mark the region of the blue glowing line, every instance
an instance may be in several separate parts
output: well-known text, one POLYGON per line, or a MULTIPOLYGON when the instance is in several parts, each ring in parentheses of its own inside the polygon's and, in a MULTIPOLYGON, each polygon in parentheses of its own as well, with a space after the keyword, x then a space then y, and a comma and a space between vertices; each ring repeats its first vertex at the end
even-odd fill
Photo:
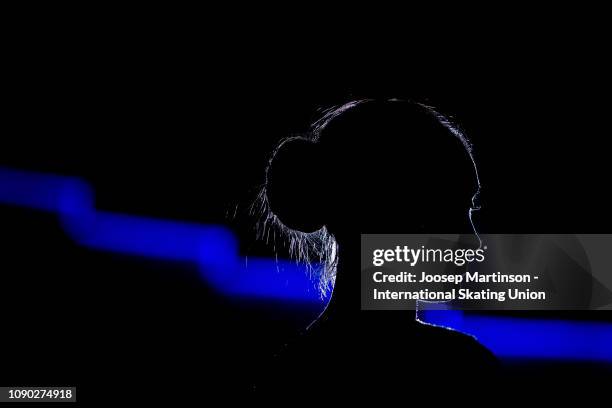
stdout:
MULTIPOLYGON (((49 212, 58 216, 67 234, 77 243, 93 249, 160 259, 197 264, 202 275, 214 288, 227 295, 265 298, 320 304, 324 302, 303 266, 294 262, 261 258, 249 258, 247 262, 239 256, 235 235, 227 227, 164 220, 95 210, 92 189, 85 181, 75 178, 0 168, 0 203, 49 212)), ((423 321, 449 327, 477 337, 480 342, 501 358, 529 358, 612 362, 612 325, 603 323, 476 316, 454 311, 425 311, 420 315, 423 321)))
POLYGON ((0 168, 0 202, 4 204, 13 205, 38 210, 59 213, 67 213, 92 208, 92 193, 87 183, 77 178, 68 177, 0 168))
POLYGON ((93 191, 85 181, 77 178, 0 168, 0 203, 53 213, 58 216, 65 231, 78 244, 92 249, 171 261, 195 263, 206 280, 222 293, 239 296, 252 296, 309 302, 322 303, 314 282, 309 279, 304 266, 293 262, 268 259, 251 259, 248 263, 240 260, 235 234, 226 227, 164 220, 95 210, 93 191))
POLYGON ((236 257, 237 250, 233 234, 223 227, 213 226, 198 226, 186 223, 167 221, 107 212, 97 211, 86 216, 82 214, 76 217, 61 214, 64 227, 71 237, 81 244, 89 247, 107 251, 131 254, 147 257, 188 262, 198 262, 203 266, 232 265, 236 257))
POLYGON ((322 305, 327 299, 322 299, 320 292, 313 282, 310 278, 304 266, 293 261, 281 260, 277 262, 264 258, 248 258, 243 268, 240 269, 235 283, 232 288, 235 294, 245 296, 251 296, 255 295, 264 297, 281 298, 285 300, 294 300, 307 299, 318 303, 322 305))
POLYGON ((528 319, 505 317, 492 317, 463 313, 459 311, 443 310, 422 311, 422 320, 434 324, 452 328, 458 331, 475 336, 479 342, 488 348, 496 355, 501 358, 518 359, 529 359, 591 361, 603 361, 612 363, 612 327, 609 323, 593 322, 583 322, 543 319, 528 319))

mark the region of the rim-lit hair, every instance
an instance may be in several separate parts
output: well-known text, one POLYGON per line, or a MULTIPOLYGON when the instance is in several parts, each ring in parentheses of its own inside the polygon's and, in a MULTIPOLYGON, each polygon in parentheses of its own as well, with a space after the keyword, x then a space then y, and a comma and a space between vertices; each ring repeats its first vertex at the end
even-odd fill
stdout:
MULTIPOLYGON (((258 216, 256 224, 257 238, 261 239, 274 246, 274 251, 280 245, 288 248, 289 254, 296 262, 305 264, 310 277, 317 280, 321 297, 325 297, 333 287, 335 281, 338 258, 338 245, 334 237, 325 226, 314 232, 305 232, 287 227, 272 210, 269 203, 268 190, 269 172, 272 164, 279 150, 287 143, 297 140, 302 140, 317 143, 323 131, 329 123, 342 114, 362 104, 375 101, 374 99, 358 99, 326 109, 320 118, 313 122, 308 132, 303 135, 289 137, 282 139, 273 151, 266 165, 264 182, 251 209, 251 214, 258 216)), ((388 99, 387 102, 396 102, 407 103, 429 115, 445 128, 453 135, 460 140, 468 153, 474 167, 477 186, 476 191, 472 197, 472 204, 468 211, 468 216, 474 232, 478 235, 472 217, 474 211, 480 210, 479 197, 481 187, 480 180, 471 142, 456 124, 433 108, 421 103, 398 99, 388 99)))

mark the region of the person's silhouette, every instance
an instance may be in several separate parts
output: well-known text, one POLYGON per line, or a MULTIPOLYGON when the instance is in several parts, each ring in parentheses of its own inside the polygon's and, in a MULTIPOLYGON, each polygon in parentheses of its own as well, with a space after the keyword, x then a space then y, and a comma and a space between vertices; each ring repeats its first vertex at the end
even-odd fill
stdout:
POLYGON ((360 311, 360 233, 474 233, 470 215, 479 183, 470 147, 466 139, 437 112, 420 104, 397 100, 375 101, 368 100, 350 103, 329 112, 315 124, 311 135, 286 142, 275 153, 267 173, 266 197, 271 211, 289 229, 308 232, 324 229, 336 243, 333 263, 328 261, 328 267, 335 267, 335 285, 327 308, 296 342, 290 344, 280 354, 271 379, 265 387, 279 391, 306 390, 322 377, 328 379, 328 388, 337 391, 355 390, 365 392, 392 389, 394 384, 406 384, 416 376, 439 374, 451 380, 455 375, 491 368, 495 361, 491 354, 470 337, 453 331, 419 323, 412 311, 360 311))

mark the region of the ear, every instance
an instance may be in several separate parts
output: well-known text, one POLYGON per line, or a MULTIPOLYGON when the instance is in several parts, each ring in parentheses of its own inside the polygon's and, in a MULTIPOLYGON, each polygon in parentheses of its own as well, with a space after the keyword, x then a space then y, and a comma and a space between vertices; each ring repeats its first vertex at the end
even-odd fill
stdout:
POLYGON ((305 232, 312 232, 321 228, 324 224, 323 210, 325 206, 324 182, 325 166, 319 143, 300 138, 286 140, 276 152, 269 166, 267 176, 267 190, 268 198, 271 209, 287 227, 305 232))

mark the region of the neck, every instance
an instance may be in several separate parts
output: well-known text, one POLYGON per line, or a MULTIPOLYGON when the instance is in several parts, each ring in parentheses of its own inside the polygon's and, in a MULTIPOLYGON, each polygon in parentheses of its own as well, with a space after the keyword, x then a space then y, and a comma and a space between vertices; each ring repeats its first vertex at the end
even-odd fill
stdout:
POLYGON ((331 318, 350 318, 357 317, 361 311, 361 288, 360 279, 359 248, 354 248, 343 245, 339 248, 335 284, 331 298, 326 308, 325 315, 331 318))
POLYGON ((363 325, 366 321, 374 323, 388 322, 396 319, 406 323, 414 322, 414 312, 408 311, 395 311, 389 310, 381 311, 361 310, 361 272, 360 255, 361 247, 359 234, 355 237, 343 239, 338 246, 338 259, 335 284, 331 298, 322 316, 327 321, 333 321, 339 325, 348 324, 356 324, 363 325))

